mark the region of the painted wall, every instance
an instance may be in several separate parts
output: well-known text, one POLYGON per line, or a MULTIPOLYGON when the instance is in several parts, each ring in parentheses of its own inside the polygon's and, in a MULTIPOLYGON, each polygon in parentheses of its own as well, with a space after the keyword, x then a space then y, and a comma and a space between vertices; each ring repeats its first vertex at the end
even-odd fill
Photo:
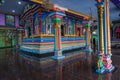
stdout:
MULTIPOLYGON (((5 21, 5 14, 1 14, 0 12, 0 26, 6 26, 5 21)), ((19 17, 17 16, 13 17, 15 18, 15 27, 19 26, 19 17)))
POLYGON ((5 25, 5 15, 4 14, 0 14, 0 25, 5 25))
POLYGON ((14 34, 12 29, 10 30, 4 29, 0 29, 0 48, 12 47, 16 45, 16 37, 15 32, 14 34), (10 35, 11 32, 13 35, 10 35), (8 34, 9 34, 9 35, 8 36, 8 34))
POLYGON ((17 16, 15 16, 15 25, 16 27, 19 26, 19 17, 17 16))

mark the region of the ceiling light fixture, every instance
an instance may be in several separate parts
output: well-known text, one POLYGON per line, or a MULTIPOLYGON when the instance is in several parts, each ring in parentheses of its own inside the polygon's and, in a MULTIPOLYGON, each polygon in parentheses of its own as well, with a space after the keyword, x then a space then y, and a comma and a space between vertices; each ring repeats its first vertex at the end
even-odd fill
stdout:
POLYGON ((21 5, 21 2, 19 0, 18 4, 21 5))
POLYGON ((15 11, 16 10, 12 10, 13 14, 15 11))

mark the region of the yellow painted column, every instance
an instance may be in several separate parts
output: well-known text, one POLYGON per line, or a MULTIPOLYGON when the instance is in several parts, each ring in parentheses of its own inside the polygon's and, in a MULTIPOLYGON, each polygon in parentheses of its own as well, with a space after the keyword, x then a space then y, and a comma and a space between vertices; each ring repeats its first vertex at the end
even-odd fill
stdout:
POLYGON ((103 27, 103 14, 104 6, 102 5, 98 7, 99 11, 97 12, 99 12, 100 20, 100 50, 102 53, 103 55, 104 53, 104 36, 103 32, 104 34, 103 27))
POLYGON ((107 21, 107 33, 108 37, 107 35, 108 39, 107 38, 108 46, 107 44, 108 47, 108 54, 111 54, 111 39, 110 35, 111 37, 110 32, 110 18, 109 5, 109 0, 106 0, 106 12, 107 16, 106 14, 107 19, 106 17, 107 21))

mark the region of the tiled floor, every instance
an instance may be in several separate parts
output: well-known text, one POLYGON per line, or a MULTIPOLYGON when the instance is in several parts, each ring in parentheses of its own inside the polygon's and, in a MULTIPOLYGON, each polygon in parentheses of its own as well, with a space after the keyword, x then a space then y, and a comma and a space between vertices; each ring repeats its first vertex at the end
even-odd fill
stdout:
POLYGON ((117 67, 116 68, 114 72, 100 75, 95 73, 95 69, 97 60, 97 58, 96 54, 89 55, 91 54, 89 53, 85 53, 81 51, 77 51, 71 52, 67 54, 63 54, 67 57, 65 59, 60 61, 56 61, 51 58, 51 56, 39 59, 40 58, 33 57, 26 55, 25 55, 19 51, 14 49, 0 49, 0 80, 120 80, 120 49, 114 49, 112 50, 113 54, 112 58, 113 62, 113 65, 117 67), (72 53, 72 57, 71 55, 72 53))

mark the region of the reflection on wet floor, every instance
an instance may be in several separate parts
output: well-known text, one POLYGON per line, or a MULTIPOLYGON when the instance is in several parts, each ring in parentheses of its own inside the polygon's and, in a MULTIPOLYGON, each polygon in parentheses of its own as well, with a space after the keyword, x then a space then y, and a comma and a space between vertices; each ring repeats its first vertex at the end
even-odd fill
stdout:
POLYGON ((43 58, 39 58, 31 56, 25 54, 20 52, 19 50, 13 49, 1 49, 0 52, 0 80, 120 80, 120 55, 114 55, 115 51, 120 51, 120 50, 113 50, 114 53, 113 54, 112 61, 113 59, 113 65, 117 66, 116 67, 116 69, 114 72, 101 75, 95 73, 94 69, 95 69, 96 64, 97 60, 97 56, 96 55, 92 55, 89 53, 82 52, 81 50, 79 51, 72 51, 66 54, 63 54, 67 57, 66 58, 60 61, 56 61, 51 58, 51 56, 47 56, 43 58))

